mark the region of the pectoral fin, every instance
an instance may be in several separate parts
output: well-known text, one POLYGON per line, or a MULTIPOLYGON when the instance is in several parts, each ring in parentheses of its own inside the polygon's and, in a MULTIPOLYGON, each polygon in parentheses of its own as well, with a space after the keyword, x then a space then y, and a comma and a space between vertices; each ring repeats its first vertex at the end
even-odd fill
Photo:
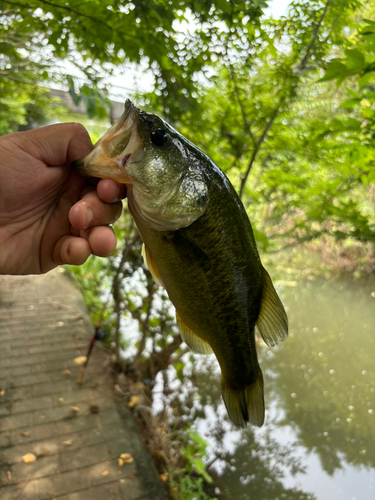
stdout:
POLYGON ((208 355, 213 353, 211 346, 207 342, 203 340, 190 329, 187 327, 180 317, 176 310, 176 318, 177 324, 179 328, 182 339, 186 343, 193 353, 202 354, 208 355))
POLYGON ((263 267, 263 285, 261 306, 259 315, 257 320, 256 325, 262 338, 267 345, 272 346, 285 339, 288 334, 288 319, 284 308, 276 292, 270 277, 266 270, 263 267))
POLYGON ((159 285, 164 287, 164 286, 163 282, 151 253, 148 249, 144 243, 143 242, 142 249, 142 256, 144 260, 145 265, 150 272, 153 277, 154 281, 159 285))

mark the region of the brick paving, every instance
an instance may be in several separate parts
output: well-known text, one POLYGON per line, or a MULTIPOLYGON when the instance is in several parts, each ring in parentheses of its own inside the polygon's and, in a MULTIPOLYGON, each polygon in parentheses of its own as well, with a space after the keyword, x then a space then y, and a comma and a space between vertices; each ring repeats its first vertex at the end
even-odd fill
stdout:
POLYGON ((155 468, 142 442, 137 428, 126 406, 116 398, 113 392, 107 353, 101 346, 95 346, 82 386, 76 382, 80 369, 74 362, 74 358, 85 354, 93 329, 79 290, 62 269, 44 276, 16 277, 0 276, 0 500, 167 500, 155 468), (122 453, 130 453, 134 459, 133 463, 119 467, 118 459, 122 453), (23 456, 32 452, 36 457, 36 462, 24 463, 23 456), (99 413, 92 413, 92 405, 98 405, 99 413), (80 411, 74 412, 71 407, 77 407, 80 411))

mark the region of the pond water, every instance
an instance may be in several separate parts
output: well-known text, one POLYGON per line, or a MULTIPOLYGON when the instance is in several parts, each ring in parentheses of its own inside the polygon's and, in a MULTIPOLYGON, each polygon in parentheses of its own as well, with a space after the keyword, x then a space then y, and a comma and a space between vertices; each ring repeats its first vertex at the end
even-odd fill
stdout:
POLYGON ((201 411, 195 414, 194 424, 210 444, 207 462, 216 481, 209 493, 221 500, 282 500, 374 500, 375 496, 375 286, 353 284, 341 280, 330 282, 317 279, 289 287, 279 287, 279 292, 287 309, 290 323, 290 336, 281 346, 271 348, 259 343, 258 352, 265 381, 266 421, 262 429, 250 428, 238 432, 228 421, 220 396, 218 369, 212 357, 201 359, 194 373, 198 381, 198 390, 195 394, 195 404, 201 411))

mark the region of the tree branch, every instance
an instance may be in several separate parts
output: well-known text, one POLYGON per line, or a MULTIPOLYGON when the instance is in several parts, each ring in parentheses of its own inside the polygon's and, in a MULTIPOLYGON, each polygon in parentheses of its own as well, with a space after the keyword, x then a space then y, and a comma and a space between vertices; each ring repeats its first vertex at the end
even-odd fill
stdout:
POLYGON ((153 302, 154 293, 155 293, 154 283, 149 280, 147 290, 148 288, 148 303, 147 307, 146 318, 142 321, 139 322, 142 324, 142 335, 137 353, 133 361, 139 360, 145 348, 147 338, 147 334, 149 331, 148 324, 151 313, 153 302))
POLYGON ((321 26, 326 15, 328 11, 328 8, 331 2, 331 0, 327 0, 324 10, 316 27, 314 32, 313 37, 308 47, 305 55, 298 67, 299 70, 303 70, 305 68, 310 56, 312 50, 316 42, 319 32, 321 26))
MULTIPOLYGON (((120 305, 121 299, 120 286, 120 281, 119 276, 123 269, 123 267, 132 247, 139 237, 139 233, 135 233, 132 239, 128 239, 124 247, 121 260, 114 277, 111 291, 115 304, 116 324, 114 337, 115 341, 115 353, 117 362, 121 361, 120 360, 120 337, 121 315, 121 309, 120 305)), ((133 228, 133 220, 130 227, 133 228)))
MULTIPOLYGON (((261 136, 256 144, 244 176, 242 177, 240 186, 239 197, 242 198, 247 180, 256 159, 263 143, 267 137, 268 133, 274 122, 280 113, 283 105, 286 101, 287 95, 284 93, 266 125, 265 126, 261 136)), ((314 46, 317 40, 320 28, 327 13, 331 0, 327 0, 324 10, 315 28, 312 39, 308 47, 305 55, 297 67, 298 70, 303 70, 306 66, 314 46)))
POLYGON ((260 149, 263 143, 267 136, 268 132, 272 126, 275 120, 279 114, 282 101, 286 101, 284 97, 279 103, 279 107, 274 110, 273 114, 268 122, 265 127, 259 140, 255 145, 252 156, 250 160, 246 171, 244 176, 242 177, 241 182, 239 194, 240 199, 242 198, 247 180, 254 163, 258 155, 260 149))

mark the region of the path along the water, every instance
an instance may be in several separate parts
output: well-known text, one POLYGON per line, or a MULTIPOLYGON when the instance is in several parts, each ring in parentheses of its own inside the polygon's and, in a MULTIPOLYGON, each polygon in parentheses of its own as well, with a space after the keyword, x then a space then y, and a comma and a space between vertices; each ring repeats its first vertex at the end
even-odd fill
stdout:
POLYGON ((0 500, 165 500, 166 496, 155 468, 144 446, 131 414, 122 401, 115 395, 110 373, 108 353, 99 346, 95 347, 82 386, 76 383, 80 368, 73 359, 85 354, 93 329, 79 290, 62 269, 44 276, 18 277, 0 277, 0 500), (125 453, 129 463, 119 464, 120 455, 125 453))

